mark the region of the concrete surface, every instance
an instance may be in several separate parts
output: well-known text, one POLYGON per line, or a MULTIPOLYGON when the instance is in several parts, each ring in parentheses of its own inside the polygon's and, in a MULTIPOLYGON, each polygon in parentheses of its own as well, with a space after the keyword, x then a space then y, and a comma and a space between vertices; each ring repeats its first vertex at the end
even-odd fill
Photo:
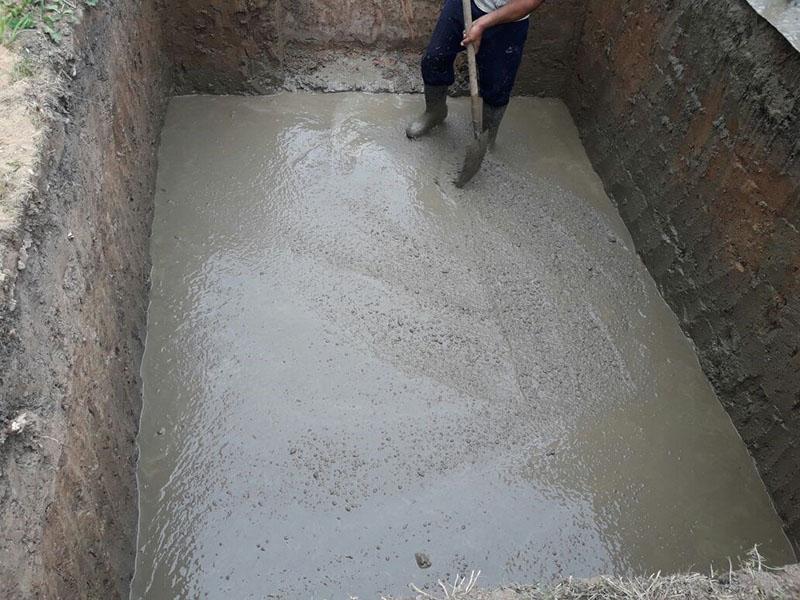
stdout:
POLYGON ((412 144, 402 134, 405 122, 419 108, 419 96, 281 94, 262 98, 192 97, 173 99, 163 133, 152 245, 152 294, 143 374, 145 403, 140 430, 140 541, 133 597, 373 597, 378 593, 403 594, 409 581, 430 585, 437 578, 479 567, 484 585, 606 573, 628 574, 721 564, 757 543, 772 564, 795 559, 750 457, 700 369, 695 354, 637 256, 627 232, 584 154, 567 110, 558 100, 514 99, 498 147, 470 188, 459 192, 449 183, 468 135, 466 104, 457 102, 451 121, 432 138, 412 144), (420 571, 414 559, 425 552, 433 566, 420 571))
POLYGON ((749 3, 766 19, 781 32, 794 47, 795 49, 800 50, 800 2, 797 0, 748 0, 749 3))

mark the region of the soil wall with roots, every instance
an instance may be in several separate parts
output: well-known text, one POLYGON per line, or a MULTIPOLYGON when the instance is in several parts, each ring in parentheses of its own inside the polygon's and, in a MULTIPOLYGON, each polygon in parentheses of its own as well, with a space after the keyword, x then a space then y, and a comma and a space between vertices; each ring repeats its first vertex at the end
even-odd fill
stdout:
POLYGON ((28 106, 40 128, 36 163, 28 183, 9 193, 19 195, 20 214, 2 230, 2 299, 0 313, 2 385, 0 389, 0 416, 4 425, 0 443, 0 598, 127 598, 137 534, 137 501, 135 483, 135 439, 141 403, 139 369, 144 340, 149 262, 147 249, 151 219, 156 145, 168 88, 168 68, 162 48, 160 21, 150 1, 108 3, 88 11, 58 47, 36 34, 23 37, 16 51, 35 62, 28 106))
MULTIPOLYGON (((273 0, 184 0, 171 6, 164 12, 169 32, 169 46, 175 65, 178 92, 239 93, 266 93, 281 87, 332 90, 419 91, 421 87, 418 64, 441 7, 441 0, 373 0, 369 2, 316 0, 301 2, 277 2, 273 0)), ((579 0, 547 2, 534 16, 516 92, 529 95, 562 96, 569 78, 583 14, 583 3, 579 0)), ((463 79, 455 89, 464 90, 463 79)))
POLYGON ((572 82, 567 97, 591 160, 631 231, 640 254, 689 337, 694 341, 705 371, 754 458, 796 549, 800 534, 800 240, 800 53, 774 28, 758 16, 745 0, 589 0, 572 82))

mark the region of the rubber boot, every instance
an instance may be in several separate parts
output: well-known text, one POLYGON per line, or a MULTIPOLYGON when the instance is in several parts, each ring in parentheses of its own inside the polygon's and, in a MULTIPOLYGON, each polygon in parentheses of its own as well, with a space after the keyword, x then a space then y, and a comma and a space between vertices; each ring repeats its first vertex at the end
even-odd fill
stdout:
POLYGON ((488 144, 489 148, 493 148, 495 143, 500 125, 507 107, 507 105, 496 107, 491 106, 484 102, 483 105, 483 128, 485 132, 488 132, 488 144))
POLYGON ((448 112, 446 103, 448 86, 433 86, 425 85, 424 91, 425 99, 425 112, 410 124, 406 129, 406 134, 408 138, 415 139, 425 135, 431 131, 434 127, 442 123, 445 119, 448 112))

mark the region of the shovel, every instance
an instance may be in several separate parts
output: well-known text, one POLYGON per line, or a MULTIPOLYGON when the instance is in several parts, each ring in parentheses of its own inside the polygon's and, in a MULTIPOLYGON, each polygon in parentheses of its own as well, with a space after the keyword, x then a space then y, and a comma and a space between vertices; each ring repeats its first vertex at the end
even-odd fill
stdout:
MULTIPOLYGON (((489 145, 489 132, 483 132, 482 117, 482 100, 479 94, 475 47, 471 43, 467 48, 467 52, 470 92, 472 123, 474 140, 467 148, 464 164, 454 183, 457 188, 462 188, 479 170, 489 145)), ((470 0, 462 0, 462 5, 465 31, 469 31, 472 25, 470 0)))

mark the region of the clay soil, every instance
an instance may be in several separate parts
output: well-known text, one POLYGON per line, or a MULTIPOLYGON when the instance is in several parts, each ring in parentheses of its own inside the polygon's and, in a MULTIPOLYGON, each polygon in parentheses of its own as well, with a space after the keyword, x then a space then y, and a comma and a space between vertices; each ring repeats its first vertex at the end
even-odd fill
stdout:
POLYGON ((149 264, 146 252, 155 166, 154 151, 166 89, 162 61, 156 58, 158 21, 140 7, 123 3, 101 10, 87 10, 55 46, 37 31, 23 32, 10 50, 0 46, 0 190, 0 373, 0 598, 125 598, 132 573, 137 514, 135 502, 135 435, 140 400, 138 366, 142 350, 149 264))

